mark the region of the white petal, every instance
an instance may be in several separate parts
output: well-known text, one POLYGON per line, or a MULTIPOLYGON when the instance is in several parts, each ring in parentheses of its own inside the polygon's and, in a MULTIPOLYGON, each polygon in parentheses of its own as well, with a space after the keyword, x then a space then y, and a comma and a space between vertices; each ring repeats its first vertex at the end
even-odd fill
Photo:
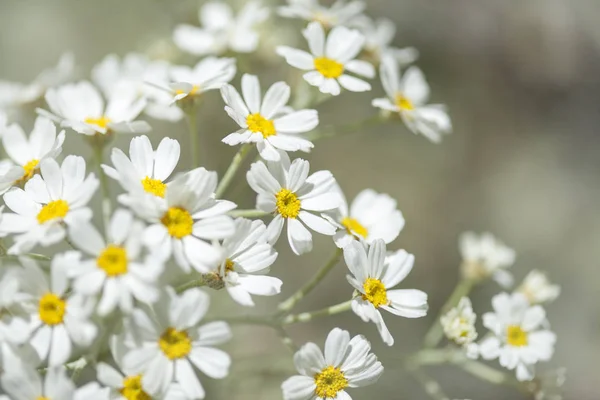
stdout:
POLYGON ((303 225, 299 220, 292 218, 288 218, 288 225, 287 230, 289 243, 292 250, 295 254, 300 255, 312 251, 312 236, 310 232, 303 225))

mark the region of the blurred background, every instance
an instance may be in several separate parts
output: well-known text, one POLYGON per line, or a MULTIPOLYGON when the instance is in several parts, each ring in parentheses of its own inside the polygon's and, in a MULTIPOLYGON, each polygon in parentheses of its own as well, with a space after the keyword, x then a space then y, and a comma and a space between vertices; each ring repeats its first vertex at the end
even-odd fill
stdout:
MULTIPOLYGON (((419 348, 421 339, 458 280, 458 235, 465 230, 491 231, 518 252, 514 273, 519 281, 533 268, 544 270, 563 287, 561 298, 547 307, 549 319, 559 338, 553 361, 539 365, 540 370, 567 367, 565 399, 598 400, 598 360, 600 356, 600 184, 600 78, 600 3, 593 0, 478 0, 427 1, 413 0, 368 0, 368 13, 373 17, 389 17, 397 23, 396 47, 416 46, 422 54, 417 63, 427 75, 435 102, 447 103, 456 131, 437 146, 407 131, 400 123, 388 124, 319 142, 308 157, 312 170, 331 169, 350 199, 367 186, 396 198, 408 224, 390 248, 404 248, 416 255, 415 269, 402 285, 427 291, 432 312, 424 319, 385 318, 397 342, 391 349, 382 344, 373 325, 363 323, 351 313, 289 327, 288 332, 298 345, 310 340, 322 345, 329 330, 336 325, 368 337, 387 370, 378 385, 352 391, 355 399, 428 399, 424 391, 401 367, 401 359, 419 348)), ((180 22, 197 23, 198 2, 189 0, 19 1, 1 0, 0 5, 0 79, 28 82, 68 49, 75 54, 79 78, 89 78, 89 70, 107 54, 137 51, 191 65, 193 58, 179 54, 169 41, 173 27, 180 22)), ((203 378, 212 399, 268 400, 281 398, 280 382, 293 373, 290 353, 269 328, 237 326, 229 349, 235 358, 232 373, 223 383, 203 378)), ((271 272, 285 281, 281 297, 259 301, 254 313, 265 313, 290 294, 325 262, 334 248, 330 238, 316 236, 314 252, 294 258, 284 240, 277 245, 281 256, 271 272)), ((207 94, 200 116, 205 167, 223 173, 235 151, 219 141, 236 126, 226 115, 218 91, 207 94)), ((273 44, 300 42, 301 21, 272 20, 265 27, 259 62, 245 59, 243 72, 262 74, 264 87, 295 72, 273 53, 273 44)), ((525 398, 510 388, 491 386, 448 366, 429 370, 451 398, 487 400, 525 398)), ((346 93, 319 106, 322 124, 346 124, 376 113, 369 101, 382 93, 379 82, 374 82, 374 92, 363 94, 346 93)), ((311 295, 298 306, 297 311, 313 310, 346 300, 352 292, 344 277, 346 268, 341 263, 311 295)), ((182 141, 181 169, 189 167, 185 121, 173 124, 150 120, 155 130, 149 135, 155 145, 165 135, 182 141)), ((491 310, 490 298, 501 290, 494 282, 475 289, 472 298, 477 313, 491 310)), ((243 208, 253 208, 253 196, 241 174, 237 184, 227 194, 243 208)), ((214 295, 213 315, 237 315, 243 313, 223 292, 214 295)), ((91 154, 81 137, 69 132, 65 153, 91 154)), ((120 137, 115 144, 125 149, 130 138, 120 137)))

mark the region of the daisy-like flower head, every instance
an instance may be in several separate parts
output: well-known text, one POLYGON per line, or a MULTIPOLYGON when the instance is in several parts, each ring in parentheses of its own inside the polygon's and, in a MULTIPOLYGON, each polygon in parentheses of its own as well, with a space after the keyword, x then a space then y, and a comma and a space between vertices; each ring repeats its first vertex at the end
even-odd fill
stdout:
POLYGON ((383 58, 380 68, 381 79, 387 98, 377 98, 372 101, 372 105, 385 111, 398 113, 406 126, 415 134, 421 134, 434 143, 440 142, 443 135, 451 133, 452 125, 445 106, 440 104, 427 104, 430 93, 430 89, 421 70, 416 67, 410 67, 401 78, 399 70, 398 60, 389 54, 383 58))
POLYGON ((342 202, 339 208, 332 214, 334 222, 339 229, 334 236, 334 241, 338 247, 343 248, 352 241, 358 239, 370 244, 377 239, 382 239, 386 244, 395 240, 404 226, 405 222, 402 214, 397 208, 397 202, 387 194, 380 194, 371 189, 366 189, 359 193, 349 208, 341 188, 338 187, 342 202))
POLYGON ((477 337, 477 333, 475 328, 475 324, 477 317, 472 308, 471 300, 468 297, 462 297, 457 306, 453 308, 441 317, 440 321, 447 338, 462 346, 467 346, 475 341, 477 337))
POLYGON ((15 234, 15 242, 8 251, 11 254, 19 254, 29 251, 37 244, 47 246, 57 243, 65 237, 65 225, 71 227, 91 219, 92 211, 86 206, 100 183, 92 172, 85 178, 86 164, 82 157, 70 155, 65 158, 61 167, 54 159, 46 158, 40 164, 40 175, 36 175, 26 183, 24 189, 14 188, 4 194, 3 198, 6 205, 14 213, 4 213, 0 222, 0 233, 5 234, 15 234))
POLYGON ((236 73, 236 60, 233 58, 228 58, 206 57, 197 63, 194 67, 182 66, 173 66, 170 71, 171 80, 176 83, 170 85, 174 93, 174 100, 178 101, 187 98, 193 99, 210 90, 219 89, 225 84, 232 80, 236 73))
POLYGON ((287 4, 278 8, 279 15, 289 18, 297 18, 309 21, 315 21, 320 23, 327 28, 329 28, 340 25, 351 25, 356 20, 362 18, 362 14, 366 7, 366 3, 362 1, 354 1, 338 0, 329 7, 321 5, 318 0, 287 0, 287 4))
POLYGON ((131 209, 151 224, 144 231, 144 241, 148 247, 154 250, 153 254, 166 260, 173 254, 177 263, 185 272, 189 272, 192 267, 202 273, 207 273, 220 263, 222 256, 220 249, 209 242, 216 240, 221 240, 233 235, 235 228, 233 219, 224 214, 237 206, 233 203, 225 200, 215 200, 214 193, 217 183, 217 175, 202 168, 198 168, 174 179, 167 187, 164 199, 148 194, 132 196, 131 209))
POLYGON ((51 69, 44 70, 29 84, 0 80, 0 109, 10 109, 17 108, 31 104, 42 98, 48 89, 62 84, 68 81, 71 77, 74 71, 74 56, 70 53, 65 53, 60 58, 57 65, 51 69))
POLYGON ((146 121, 135 121, 137 117, 146 106, 146 100, 139 97, 135 85, 128 82, 123 82, 115 87, 105 107, 105 102, 97 88, 87 81, 83 81, 73 84, 69 84, 47 91, 45 98, 52 113, 43 110, 39 111, 60 122, 61 126, 68 127, 79 133, 87 135, 104 134, 113 132, 120 133, 145 133, 151 129, 146 121))
POLYGON ((523 294, 531 304, 541 304, 554 301, 560 294, 560 285, 552 284, 545 273, 538 270, 531 270, 516 291, 523 294))
POLYGON ((261 91, 258 78, 253 75, 245 74, 242 78, 242 89, 243 99, 235 88, 228 84, 222 87, 221 92, 226 105, 225 109, 229 116, 242 128, 238 131, 230 134, 222 140, 225 143, 233 146, 242 143, 256 143, 258 151, 263 159, 273 161, 279 161, 281 154, 276 150, 309 152, 313 147, 312 143, 299 135, 314 129, 318 124, 319 120, 317 110, 288 111, 286 105, 290 96, 290 87, 284 82, 277 82, 269 88, 261 103, 261 91))
POLYGON ((352 305, 352 309, 363 321, 375 323, 384 342, 389 346, 393 345, 394 340, 383 320, 380 309, 387 311, 395 315, 410 318, 424 317, 428 311, 427 294, 419 290, 413 289, 402 289, 390 290, 403 280, 412 270, 414 262, 414 256, 403 249, 386 256, 386 247, 383 240, 377 239, 368 248, 368 255, 364 245, 356 241, 349 243, 344 249, 344 258, 352 275, 347 275, 348 281, 356 290, 352 305))
POLYGON ((64 131, 61 131, 57 137, 56 132, 56 128, 50 120, 44 117, 38 117, 35 122, 33 130, 29 138, 25 134, 20 126, 16 124, 10 125, 2 135, 2 142, 5 150, 13 163, 17 164, 8 163, 5 168, 0 174, 0 193, 3 193, 15 184, 23 184, 39 171, 39 165, 41 161, 47 158, 54 158, 61 153, 65 135, 64 131), (18 176, 17 180, 14 176, 18 176))
POLYGON ((284 57, 291 66, 307 71, 302 77, 311 85, 318 87, 321 92, 339 96, 341 91, 340 86, 352 92, 362 92, 371 90, 371 86, 368 82, 345 73, 350 72, 363 77, 372 78, 376 75, 373 65, 365 61, 355 59, 362 49, 366 38, 357 30, 347 28, 343 26, 338 26, 332 29, 326 37, 323 26, 318 22, 312 22, 302 33, 309 43, 310 53, 286 46, 279 46, 276 50, 278 54, 284 57))
POLYGON ((495 296, 492 300, 492 304, 494 311, 483 315, 483 325, 489 329, 494 336, 483 340, 479 347, 479 351, 482 357, 489 360, 498 358, 501 365, 510 370, 516 369, 517 380, 524 381, 532 380, 535 375, 534 365, 540 361, 549 361, 553 355, 556 335, 546 328, 546 313, 540 305, 531 306, 525 296, 519 293, 510 294, 502 293, 495 296))
POLYGON ((140 136, 131 139, 128 158, 122 150, 117 148, 112 149, 111 158, 114 168, 106 165, 102 165, 104 172, 109 176, 119 182, 123 189, 130 194, 119 195, 119 201, 126 205, 131 203, 130 193, 147 193, 161 198, 165 197, 167 185, 166 181, 172 173, 178 163, 180 155, 180 145, 176 140, 164 137, 154 152, 151 142, 147 136, 140 136))
POLYGON ((464 232, 459 239, 459 248, 463 261, 461 267, 462 273, 465 278, 477 281, 491 277, 504 287, 510 287, 513 283, 513 275, 506 270, 514 264, 516 255, 514 250, 508 247, 490 233, 485 233, 478 235, 472 232, 464 232))
POLYGON ((81 346, 89 346, 97 335, 97 327, 89 321, 89 317, 93 310, 93 303, 80 296, 67 293, 68 281, 66 268, 73 263, 74 253, 67 253, 53 257, 49 278, 37 265, 33 260, 24 258, 22 260, 24 268, 23 290, 31 296, 27 306, 30 315, 31 327, 31 337, 30 342, 37 352, 41 360, 48 359, 49 366, 58 366, 64 364, 72 354, 73 344, 81 346))
POLYGON ((345 390, 349 388, 361 387, 373 384, 379 379, 383 372, 383 367, 374 354, 370 352, 371 346, 364 336, 360 335, 350 338, 349 332, 335 327, 329 334, 325 342, 324 353, 315 343, 306 343, 294 356, 294 364, 300 375, 293 376, 285 381, 282 386, 284 400, 320 400, 324 399, 341 400, 351 400, 351 396, 345 390))
POLYGON ((90 223, 80 224, 69 231, 69 235, 75 246, 94 258, 81 260, 78 253, 76 263, 72 265, 68 272, 70 276, 75 278, 73 288, 75 292, 85 296, 94 296, 101 293, 101 298, 97 310, 99 315, 104 316, 110 313, 117 307, 124 312, 129 313, 133 308, 133 299, 146 303, 154 303, 158 298, 159 292, 155 285, 157 279, 163 269, 163 265, 157 258, 151 257, 142 258, 142 234, 145 226, 139 221, 135 221, 132 214, 128 211, 121 209, 117 209, 110 220, 109 233, 109 243, 105 242, 101 235, 90 223))
POLYGON ((127 352, 123 360, 124 370, 135 371, 141 375, 141 384, 152 396, 164 393, 173 382, 178 382, 182 391, 191 399, 204 398, 205 393, 196 373, 195 368, 212 378, 219 379, 227 376, 231 361, 228 354, 212 346, 227 342, 232 337, 229 325, 222 321, 212 322, 196 327, 208 310, 210 296, 198 289, 191 289, 178 296, 171 290, 165 293, 163 299, 156 303, 152 317, 137 308, 132 315, 134 324, 139 327, 141 344, 127 352))
POLYGON ((327 219, 314 213, 332 210, 339 206, 340 200, 339 194, 334 191, 335 181, 330 171, 319 171, 309 176, 309 162, 301 159, 295 159, 291 165, 285 153, 281 153, 283 157, 279 163, 269 163, 257 162, 253 164, 247 174, 247 179, 250 186, 258 194, 256 207, 263 211, 276 214, 267 229, 269 243, 274 243, 279 238, 285 222, 287 220, 287 235, 292 251, 298 255, 306 253, 312 250, 312 236, 310 232, 304 225, 319 233, 327 235, 334 235, 336 229, 327 219))
POLYGON ((241 218, 235 220, 235 234, 222 242, 223 258, 216 273, 219 279, 224 285, 231 297, 240 304, 246 306, 255 306, 251 295, 271 296, 280 293, 282 281, 277 278, 265 275, 276 259, 278 254, 267 240, 265 224, 259 220, 249 220, 241 218))
POLYGON ((248 1, 239 12, 237 16, 233 16, 233 11, 227 3, 212 1, 204 4, 199 12, 200 27, 185 24, 176 26, 173 35, 173 40, 179 48, 194 55, 221 54, 229 50, 242 53, 252 53, 259 45, 259 35, 255 27, 269 17, 269 8, 261 6, 259 1, 248 1))

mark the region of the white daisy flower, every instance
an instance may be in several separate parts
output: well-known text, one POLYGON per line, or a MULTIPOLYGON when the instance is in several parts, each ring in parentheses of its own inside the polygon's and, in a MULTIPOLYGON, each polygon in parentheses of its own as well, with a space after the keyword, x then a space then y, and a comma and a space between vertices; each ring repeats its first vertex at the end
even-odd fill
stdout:
POLYGON ((530 271, 516 291, 523 294, 531 304, 540 304, 554 301, 560 294, 561 289, 559 285, 552 284, 545 273, 537 270, 530 271))
POLYGON ((237 16, 233 16, 233 11, 227 3, 212 1, 204 4, 199 12, 200 27, 185 24, 179 25, 174 29, 173 38, 176 45, 182 50, 195 55, 221 54, 230 49, 235 52, 246 53, 252 52, 258 47, 259 37, 256 26, 268 18, 270 9, 261 6, 259 1, 248 1, 239 12, 237 16))
POLYGON ((24 189, 14 188, 4 194, 3 198, 6 206, 15 213, 4 213, 0 222, 0 234, 15 234, 15 242, 8 251, 11 254, 18 254, 29 251, 37 244, 48 246, 62 240, 65 235, 65 225, 71 227, 91 219, 92 211, 86 206, 100 184, 93 173, 85 177, 86 166, 85 161, 82 157, 70 155, 65 158, 61 167, 54 159, 46 158, 40 164, 40 175, 36 175, 27 182, 24 189))
POLYGON ((411 67, 400 77, 398 62, 394 57, 388 55, 383 58, 380 68, 380 73, 383 87, 388 97, 373 99, 372 105, 383 110, 398 113, 407 127, 415 134, 421 134, 434 143, 440 142, 443 135, 451 133, 452 125, 445 106, 440 104, 426 104, 430 93, 430 89, 421 70, 416 67, 411 67))
POLYGON ((143 303, 154 303, 158 298, 159 292, 155 285, 157 280, 163 269, 162 263, 154 257, 148 257, 142 258, 142 234, 145 226, 139 221, 135 221, 132 214, 128 211, 121 209, 117 209, 111 218, 108 233, 109 241, 105 242, 100 233, 89 223, 81 224, 69 230, 69 235, 71 240, 77 248, 95 258, 80 260, 78 255, 76 263, 69 269, 68 273, 70 277, 74 278, 73 288, 76 293, 87 296, 94 296, 101 293, 101 297, 97 309, 99 315, 104 316, 109 314, 117 307, 122 311, 128 313, 133 310, 133 298, 143 303))
POLYGON ((271 161, 276 161, 280 160, 280 154, 276 149, 287 151, 299 151, 309 152, 314 145, 300 135, 315 128, 319 122, 317 110, 303 110, 287 112, 286 105, 290 96, 290 87, 284 82, 277 82, 270 87, 261 102, 261 92, 258 78, 253 75, 245 74, 242 78, 242 88, 243 98, 233 86, 226 84, 220 89, 226 105, 225 109, 228 114, 242 129, 230 134, 224 138, 223 142, 232 146, 242 143, 255 143, 262 158, 271 161))
POLYGON ((73 254, 67 253, 63 255, 57 255, 52 260, 49 279, 33 260, 23 258, 24 276, 23 283, 24 289, 31 297, 31 301, 27 304, 30 311, 31 328, 32 332, 30 342, 37 352, 41 360, 48 360, 49 366, 58 366, 67 362, 72 353, 73 344, 81 346, 89 346, 97 335, 97 327, 88 319, 93 310, 93 304, 81 296, 69 294, 66 267, 73 263, 73 254))
POLYGON ((472 232, 464 232, 459 239, 459 248, 463 260, 461 268, 464 277, 469 279, 478 280, 485 279, 491 276, 496 281, 504 287, 510 287, 513 283, 513 275, 506 270, 513 265, 515 261, 515 251, 505 245, 490 233, 485 233, 478 235, 472 232))
POLYGON ((473 310, 471 302, 469 298, 463 296, 460 300, 457 306, 453 308, 441 317, 440 321, 447 338, 462 346, 467 350, 467 354, 472 358, 476 358, 478 353, 478 347, 474 342, 478 337, 475 325, 477 317, 473 310))
POLYGON ((314 213, 332 210, 339 206, 340 201, 339 194, 334 191, 335 180, 329 171, 319 171, 309 176, 309 162, 301 159, 295 159, 291 165, 285 153, 281 153, 282 157, 280 163, 268 163, 268 167, 262 162, 253 163, 247 174, 247 179, 250 186, 258 194, 256 206, 258 210, 276 214, 268 227, 268 237, 270 243, 274 243, 279 238, 285 221, 287 221, 287 235, 292 251, 298 255, 306 253, 312 250, 312 236, 310 232, 304 225, 317 232, 326 235, 334 235, 336 229, 327 219, 314 213))
POLYGON ((410 318, 424 317, 428 311, 427 294, 419 290, 413 289, 402 289, 390 290, 403 280, 412 270, 414 262, 414 256, 402 250, 386 255, 386 247, 383 240, 377 239, 368 248, 368 255, 364 245, 356 241, 349 243, 344 249, 344 258, 352 275, 347 275, 348 281, 356 290, 352 304, 352 309, 363 321, 375 323, 384 342, 390 346, 394 344, 394 340, 385 324, 379 309, 387 311, 395 315, 410 318))
POLYGON ((196 98, 207 91, 219 89, 225 84, 231 81, 236 73, 236 60, 233 58, 228 58, 206 57, 197 63, 194 67, 182 66, 173 66, 170 70, 170 77, 173 82, 170 86, 176 101, 181 100, 187 97, 192 98, 196 98))
POLYGON ((370 352, 371 346, 364 336, 360 335, 350 338, 349 332, 335 327, 328 335, 325 343, 324 352, 314 343, 306 343, 294 356, 294 364, 300 375, 293 376, 285 381, 282 386, 284 400, 352 400, 351 396, 345 390, 349 388, 362 387, 376 383, 383 372, 383 367, 374 354, 370 352))
POLYGON ((537 362, 550 360, 553 354, 556 335, 546 328, 546 314, 543 308, 538 305, 531 306, 525 296, 519 293, 510 294, 502 293, 491 299, 494 311, 483 315, 483 325, 489 329, 494 336, 483 340, 479 347, 480 354, 485 359, 489 360, 498 358, 501 365, 510 370, 516 369, 516 376, 519 381, 531 381, 535 375, 534 366, 537 362))
POLYGON ((365 15, 360 20, 355 26, 359 28, 361 32, 365 35, 365 44, 363 50, 368 59, 373 60, 376 64, 380 63, 384 55, 390 55, 396 59, 400 67, 406 66, 414 62, 418 59, 419 53, 414 47, 398 48, 392 46, 396 31, 396 24, 391 20, 386 18, 382 18, 375 20, 365 15))
POLYGON ((131 139, 129 150, 129 157, 120 149, 112 148, 111 158, 114 168, 106 165, 102 165, 104 172, 109 176, 119 182, 123 189, 129 193, 120 195, 118 200, 124 204, 131 204, 130 193, 147 193, 164 199, 167 186, 166 180, 170 177, 179 160, 180 154, 180 145, 178 141, 167 137, 163 138, 154 152, 151 142, 147 136, 141 136, 131 139))
POLYGON ((315 21, 320 23, 327 28, 329 28, 340 25, 350 25, 356 20, 362 18, 362 14, 366 7, 366 3, 362 1, 353 1, 347 2, 344 0, 338 0, 329 7, 321 5, 318 0, 287 0, 287 4, 278 8, 279 15, 289 18, 297 18, 312 22, 315 21))
POLYGON ((146 100, 139 97, 135 85, 127 82, 122 82, 114 90, 106 105, 98 89, 89 82, 83 81, 66 85, 47 91, 45 98, 51 111, 39 110, 43 114, 61 123, 61 126, 68 127, 79 133, 87 135, 101 134, 103 135, 111 132, 122 133, 145 133, 151 129, 147 122, 135 120, 146 106, 146 100))
POLYGON ((125 370, 140 371, 142 375, 141 384, 154 396, 165 392, 172 382, 178 382, 184 393, 191 399, 205 398, 205 392, 193 367, 212 378, 219 379, 227 376, 231 361, 228 354, 212 346, 224 343, 232 338, 229 325, 222 321, 212 322, 196 327, 208 310, 210 297, 199 289, 191 289, 178 296, 170 289, 154 307, 155 315, 151 317, 139 309, 134 310, 132 315, 134 323, 142 333, 141 344, 127 352, 123 360, 125 370))
POLYGON ((209 242, 216 240, 222 240, 234 234, 235 228, 233 219, 224 214, 236 207, 234 203, 224 200, 215 200, 214 193, 217 183, 217 175, 202 168, 198 168, 179 176, 169 183, 164 199, 147 194, 132 197, 131 209, 150 224, 144 232, 144 241, 149 248, 153 249, 153 254, 166 259, 173 254, 176 262, 185 272, 189 272, 192 267, 203 274, 209 272, 222 260, 221 250, 209 242))
POLYGON ((42 71, 31 83, 27 84, 0 80, 0 109, 9 109, 22 107, 33 103, 42 98, 48 89, 63 84, 69 80, 73 74, 75 67, 74 58, 71 53, 65 53, 60 58, 57 65, 53 68, 42 71))
POLYGON ((33 129, 29 138, 25 135, 22 128, 17 124, 12 124, 2 135, 2 143, 7 154, 14 163, 8 162, 4 168, 0 167, 0 193, 3 193, 15 184, 21 184, 30 179, 33 175, 39 171, 39 163, 46 158, 54 158, 61 153, 65 135, 63 130, 56 136, 56 128, 52 122, 48 119, 40 116, 36 120, 33 129), (14 176, 18 176, 17 180, 14 176))
POLYGON ((395 240, 404 226, 405 222, 402 214, 397 208, 397 202, 387 194, 380 194, 371 189, 365 189, 357 195, 349 208, 340 186, 337 186, 343 203, 332 213, 334 222, 339 230, 335 233, 334 240, 338 248, 343 248, 353 240, 360 239, 371 245, 375 239, 382 239, 386 244, 395 240))
POLYGON ((334 27, 326 38, 323 26, 317 22, 311 22, 303 32, 303 36, 307 39, 311 53, 286 46, 278 46, 276 50, 278 54, 284 57, 291 66, 308 71, 302 76, 311 85, 318 87, 321 92, 336 95, 340 94, 340 85, 351 92, 362 92, 371 90, 371 86, 368 82, 350 75, 345 72, 351 72, 362 77, 371 78, 375 77, 375 69, 370 63, 356 58, 362 49, 366 38, 359 31, 341 26, 334 27))
POLYGON ((248 306, 255 306, 251 295, 272 296, 280 293, 282 281, 277 278, 265 275, 276 259, 278 254, 267 240, 266 231, 266 225, 260 220, 251 220, 239 218, 235 221, 235 234, 231 237, 224 240, 222 245, 223 253, 223 259, 217 272, 219 278, 232 298, 241 305, 248 306))

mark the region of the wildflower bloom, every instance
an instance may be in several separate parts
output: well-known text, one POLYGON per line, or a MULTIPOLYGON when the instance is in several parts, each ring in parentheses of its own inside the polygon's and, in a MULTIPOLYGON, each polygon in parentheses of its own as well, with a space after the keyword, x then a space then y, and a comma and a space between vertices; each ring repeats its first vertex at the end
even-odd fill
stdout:
POLYGON ((238 303, 245 306, 255 306, 251 295, 271 296, 280 293, 282 281, 277 278, 265 275, 276 259, 278 254, 267 240, 265 224, 259 220, 250 221, 239 217, 235 222, 235 232, 233 236, 224 240, 222 244, 223 254, 223 260, 220 264, 217 273, 219 279, 223 281, 225 288, 233 299, 238 303))
POLYGON ((519 293, 510 294, 502 293, 495 296, 492 300, 493 311, 483 315, 483 325, 490 330, 494 337, 485 338, 479 346, 479 350, 482 357, 488 360, 498 358, 501 365, 510 370, 516 370, 517 379, 521 381, 531 381, 535 375, 534 364, 540 361, 548 361, 552 357, 556 340, 556 335, 546 328, 546 313, 540 305, 531 306, 525 296, 519 293))
POLYGON ((23 184, 39 171, 40 162, 47 158, 54 158, 61 153, 65 135, 64 131, 61 131, 57 137, 55 125, 49 119, 42 117, 37 117, 29 139, 18 124, 13 124, 6 129, 2 135, 2 143, 7 154, 16 165, 9 162, 4 169, 4 173, 0 173, 0 193, 3 193, 15 184, 23 184))
POLYGON ((383 367, 374 354, 370 352, 371 346, 362 334, 351 338, 349 332, 335 327, 328 335, 324 347, 324 353, 315 343, 306 343, 294 356, 294 364, 300 375, 293 376, 285 381, 282 386, 284 400, 311 400, 326 399, 351 400, 350 396, 345 390, 349 388, 362 387, 376 383, 383 372, 383 367))
POLYGON ((227 376, 231 361, 228 354, 212 346, 227 342, 231 337, 230 327, 225 322, 219 321, 197 326, 208 310, 209 304, 209 295, 196 288, 188 290, 178 297, 171 289, 165 294, 165 298, 156 303, 154 310, 155 315, 151 317, 137 308, 132 314, 134 323, 142 333, 140 346, 132 347, 123 358, 124 368, 134 371, 139 371, 142 375, 141 382, 151 395, 158 395, 165 392, 173 381, 178 382, 183 392, 190 398, 204 398, 205 393, 193 367, 212 378, 219 379, 227 376))
POLYGON ((366 16, 362 16, 356 24, 356 26, 365 36, 365 43, 363 52, 367 59, 372 60, 377 64, 381 62, 384 56, 390 55, 396 59, 401 68, 416 61, 419 55, 418 50, 413 47, 399 48, 393 47, 392 44, 396 31, 395 23, 391 20, 386 18, 382 18, 375 20, 366 16))
POLYGON ((426 104, 430 93, 430 89, 421 70, 416 67, 411 67, 400 77, 398 61, 393 57, 389 55, 384 57, 380 66, 380 73, 382 82, 387 98, 377 98, 372 101, 372 106, 388 111, 398 113, 409 130, 416 134, 421 134, 434 143, 440 142, 443 135, 451 133, 452 125, 444 105, 438 104, 426 104))
POLYGON ((4 194, 3 198, 6 206, 15 213, 4 213, 0 222, 0 234, 15 234, 15 242, 7 252, 14 254, 19 254, 30 250, 37 244, 48 246, 58 242, 65 237, 65 226, 72 226, 91 219, 92 213, 87 204, 98 187, 98 181, 93 173, 85 177, 86 166, 83 157, 70 155, 65 158, 61 166, 53 159, 47 158, 40 163, 40 175, 36 175, 27 182, 24 189, 14 188, 4 194))
POLYGON ((261 6, 259 1, 248 1, 234 18, 233 11, 229 5, 221 2, 212 1, 204 4, 199 12, 200 27, 185 24, 179 25, 174 29, 173 40, 180 49, 195 55, 221 54, 230 49, 235 52, 246 53, 254 52, 259 43, 259 35, 256 31, 257 26, 269 17, 269 9, 261 6))
POLYGON ((44 115, 61 122, 61 126, 68 127, 79 133, 87 135, 106 134, 110 132, 123 133, 143 133, 150 130, 150 126, 144 121, 135 120, 146 105, 146 100, 139 97, 137 92, 131 84, 124 82, 115 88, 105 107, 105 103, 98 89, 89 82, 82 81, 77 83, 71 84, 48 90, 45 97, 51 112, 40 110, 44 115))
POLYGON ((375 239, 381 239, 388 244, 397 238, 405 223, 402 213, 397 208, 397 202, 387 194, 380 194, 371 189, 365 189, 358 194, 349 208, 341 189, 338 187, 342 201, 340 207, 334 211, 332 219, 339 229, 334 236, 334 241, 338 247, 343 248, 353 240, 360 239, 371 245, 375 239))
POLYGON ((329 28, 340 25, 347 25, 351 24, 356 20, 362 18, 362 14, 366 7, 365 1, 353 1, 347 2, 344 0, 338 0, 329 7, 321 5, 318 0, 287 0, 287 4, 278 8, 279 15, 289 18, 299 18, 310 22, 314 21, 320 23, 327 28, 329 28))
POLYGON ((194 98, 210 90, 220 89, 224 84, 232 80, 236 73, 236 60, 233 58, 228 58, 206 57, 197 63, 194 67, 182 66, 173 66, 170 70, 170 77, 173 82, 170 86, 173 91, 174 100, 181 100, 187 97, 194 98))
POLYGON ((473 280, 479 280, 491 277, 504 287, 512 286, 513 280, 512 274, 506 270, 515 263, 515 251, 505 245, 490 233, 485 233, 478 235, 472 232, 464 232, 459 239, 459 248, 463 260, 461 268, 464 277, 473 280))
POLYGON ((178 141, 166 137, 162 139, 154 152, 151 142, 147 136, 140 136, 132 139, 129 148, 129 158, 121 149, 113 148, 111 158, 114 168, 106 165, 102 165, 104 172, 113 179, 117 180, 127 193, 119 196, 119 201, 128 205, 131 201, 131 193, 147 193, 164 199, 167 187, 166 181, 171 175, 179 160, 180 154, 180 145, 178 141))
POLYGON ((261 93, 260 86, 257 76, 246 74, 242 78, 242 87, 243 99, 234 87, 227 84, 222 87, 221 92, 226 105, 225 110, 232 119, 238 123, 241 129, 224 137, 223 142, 232 146, 242 143, 255 143, 262 158, 266 160, 277 161, 281 158, 277 149, 287 151, 302 151, 307 152, 314 147, 312 143, 299 135, 314 129, 319 123, 317 110, 304 110, 284 112, 290 96, 290 87, 284 82, 277 82, 270 87, 261 102, 261 93))
POLYGON ((326 38, 323 26, 317 22, 313 22, 302 32, 309 45, 310 53, 286 46, 279 46, 276 50, 278 54, 284 57, 291 66, 307 71, 302 77, 311 85, 318 87, 321 92, 336 95, 340 94, 340 85, 351 92, 361 92, 371 90, 371 86, 368 82, 345 73, 350 72, 363 77, 370 78, 375 77, 375 69, 371 64, 365 61, 356 59, 364 44, 365 38, 359 31, 341 26, 334 27, 326 38))
POLYGON ((516 291, 523 294, 531 304, 540 304, 554 301, 560 294, 560 286, 551 283, 545 273, 537 270, 530 271, 516 291))
POLYGON ((475 328, 476 316, 472 308, 471 301, 466 297, 460 298, 460 300, 458 305, 450 310, 444 315, 441 317, 440 321, 447 337, 458 344, 463 345, 471 343, 477 338, 477 333, 475 328))
POLYGON ((104 316, 110 313, 117 307, 122 311, 128 313, 133 310, 133 298, 143 303, 154 303, 158 298, 159 293, 156 287, 156 281, 163 269, 162 263, 154 257, 147 257, 142 260, 142 234, 145 226, 139 221, 135 221, 132 214, 128 211, 121 209, 117 209, 111 218, 108 233, 109 242, 107 244, 98 231, 89 223, 82 224, 74 227, 69 231, 70 238, 77 248, 94 258, 80 260, 81 254, 77 254, 76 262, 71 265, 68 272, 69 276, 74 278, 73 289, 76 293, 86 296, 101 295, 97 310, 99 315, 104 316))
POLYGON ((395 315, 410 318, 424 317, 427 313, 427 294, 419 290, 413 289, 400 289, 390 290, 403 280, 412 270, 415 257, 404 250, 400 250, 387 256, 385 242, 379 238, 368 247, 368 255, 364 245, 356 241, 349 243, 344 249, 344 258, 352 275, 347 275, 348 282, 355 288, 355 293, 352 303, 352 309, 363 321, 375 323, 384 342, 391 347, 395 341, 386 326, 379 309, 387 311, 395 315))
POLYGON ((287 220, 287 234, 291 249, 296 254, 303 254, 312 250, 312 235, 305 225, 316 232, 332 236, 335 232, 335 227, 325 218, 314 213, 332 210, 339 206, 340 199, 339 194, 334 191, 335 180, 329 171, 319 171, 309 176, 309 162, 301 159, 295 159, 291 164, 283 152, 280 163, 267 163, 259 162, 253 163, 247 174, 247 179, 250 186, 257 194, 256 206, 258 210, 276 214, 268 227, 269 242, 273 243, 278 239, 285 223, 287 220))

